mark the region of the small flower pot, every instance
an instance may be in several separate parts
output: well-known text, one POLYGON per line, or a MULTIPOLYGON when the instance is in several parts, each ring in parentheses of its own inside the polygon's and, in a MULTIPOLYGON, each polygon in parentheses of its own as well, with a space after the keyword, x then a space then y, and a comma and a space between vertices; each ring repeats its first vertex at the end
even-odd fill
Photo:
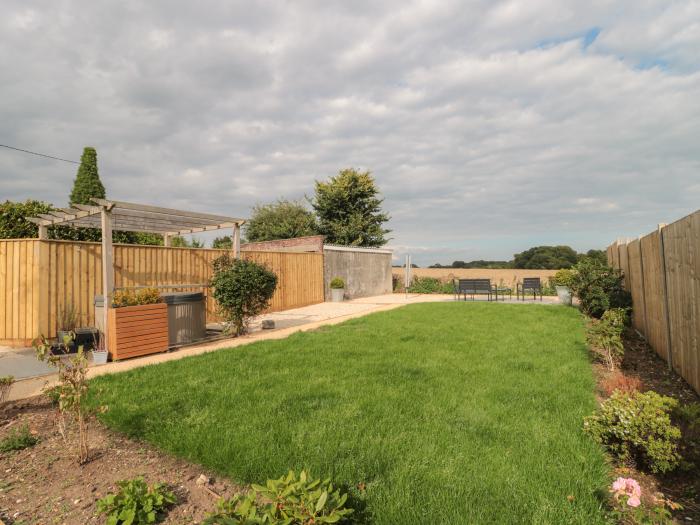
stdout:
POLYGON ((569 288, 565 286, 556 286, 557 295, 561 304, 568 305, 572 305, 572 297, 571 292, 569 288))
POLYGON ((342 302, 344 299, 345 289, 343 288, 332 288, 331 291, 331 296, 332 302, 342 302))
POLYGON ((108 352, 106 351, 101 351, 93 350, 92 353, 92 364, 98 365, 101 364, 106 364, 108 360, 108 352))

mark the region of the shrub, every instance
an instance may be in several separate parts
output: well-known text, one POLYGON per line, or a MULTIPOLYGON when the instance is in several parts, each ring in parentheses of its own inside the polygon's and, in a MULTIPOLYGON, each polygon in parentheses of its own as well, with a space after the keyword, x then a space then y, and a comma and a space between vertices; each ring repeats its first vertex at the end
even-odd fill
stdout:
POLYGON ((700 430, 700 403, 694 402, 678 406, 673 414, 686 424, 690 430, 700 430))
POLYGON ((137 478, 118 482, 119 489, 116 494, 110 494, 97 501, 97 508, 98 514, 107 514, 107 525, 130 525, 151 524, 156 522, 160 515, 167 507, 177 501, 175 495, 162 484, 156 484, 149 487, 141 476, 137 478))
POLYGON ((275 480, 268 480, 265 486, 252 485, 252 490, 244 496, 237 495, 230 499, 219 500, 217 511, 204 520, 204 525, 244 525, 262 523, 273 525, 303 525, 315 523, 342 523, 354 510, 346 507, 347 494, 342 494, 327 480, 313 479, 303 470, 298 478, 292 470, 288 475, 275 480), (257 501, 267 502, 261 504, 257 501))
POLYGON ((606 311, 600 320, 591 319, 587 327, 587 338, 589 346, 596 356, 600 358, 608 367, 610 370, 614 370, 624 355, 624 347, 622 338, 622 334, 626 323, 627 315, 625 310, 617 308, 606 311))
POLYGON ((0 441, 0 452, 7 452, 25 449, 33 446, 38 443, 38 438, 31 434, 27 425, 23 425, 20 429, 12 431, 11 433, 0 441))
POLYGON ((641 380, 635 377, 626 375, 619 371, 614 371, 603 380, 601 384, 601 388, 606 395, 609 396, 616 391, 620 391, 629 394, 643 390, 643 384, 641 380))
POLYGON ((333 289, 344 289, 345 287, 345 283, 343 279, 339 277, 334 277, 330 282, 330 288, 333 289))
POLYGON ((415 277, 412 282, 407 291, 411 293, 428 294, 449 294, 454 293, 454 283, 451 281, 447 282, 443 282, 439 279, 430 277, 415 277))
POLYGON ((14 376, 10 375, 0 377, 0 403, 5 402, 8 396, 12 386, 14 383, 14 376))
POLYGON ((573 293, 578 297, 581 309, 585 314, 599 319, 607 309, 614 308, 629 308, 631 304, 631 295, 623 288, 623 276, 620 271, 601 264, 596 259, 586 258, 576 265, 570 286, 573 293))
POLYGON ((675 503, 659 492, 650 497, 643 498, 643 492, 639 483, 633 478, 618 477, 612 484, 609 491, 612 495, 613 516, 615 523, 646 524, 662 525, 674 523, 671 511, 681 509, 681 505, 675 503))
POLYGON ((113 293, 112 304, 114 308, 118 308, 122 307, 155 304, 162 302, 162 298, 157 288, 146 288, 135 291, 127 290, 120 290, 113 293))
POLYGON ((241 335, 247 331, 247 325, 250 318, 258 315, 268 307, 277 285, 277 276, 264 266, 252 261, 231 258, 227 254, 213 261, 215 272, 211 280, 212 293, 226 322, 226 329, 236 335, 241 335))
POLYGON ((557 271, 551 280, 554 286, 560 286, 571 287, 574 277, 574 271, 567 269, 562 269, 557 271))
POLYGON ((584 419, 584 428, 595 440, 603 445, 615 456, 622 460, 634 459, 638 464, 647 466, 654 472, 667 472, 677 467, 680 461, 680 456, 677 451, 679 438, 681 434, 679 429, 671 424, 669 413, 678 404, 675 399, 660 395, 653 391, 628 393, 617 391, 607 400, 603 402, 596 413, 584 419))
MULTIPOLYGON (((61 416, 59 420, 59 429, 65 439, 63 416, 69 414, 74 418, 78 428, 77 460, 81 464, 85 463, 89 458, 88 419, 92 410, 86 405, 86 399, 89 387, 87 382, 88 360, 83 351, 83 345, 79 346, 76 354, 67 359, 63 359, 52 352, 52 345, 43 335, 33 343, 37 358, 41 361, 46 361, 57 370, 59 383, 56 388, 58 393, 58 409, 61 416)), ((64 353, 67 351, 67 341, 59 344, 64 353)))

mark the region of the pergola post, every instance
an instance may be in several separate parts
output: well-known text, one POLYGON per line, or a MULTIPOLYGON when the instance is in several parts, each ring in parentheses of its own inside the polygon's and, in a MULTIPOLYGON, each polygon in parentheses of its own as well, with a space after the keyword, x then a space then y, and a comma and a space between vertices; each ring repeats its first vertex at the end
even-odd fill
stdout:
POLYGON ((112 220, 111 213, 107 207, 103 207, 101 211, 102 252, 102 289, 104 301, 103 314, 103 336, 106 350, 109 350, 109 340, 108 336, 109 330, 108 324, 109 314, 109 309, 112 303, 112 297, 114 286, 113 252, 112 235, 112 220))
POLYGON ((233 255, 236 259, 240 258, 240 224, 237 222, 234 226, 233 230, 232 245, 233 255))
POLYGON ((45 225, 39 225, 38 228, 38 237, 40 240, 44 240, 48 238, 48 227, 45 225))
POLYGON ((164 245, 165 247, 169 247, 171 246, 171 242, 172 236, 169 234, 167 233, 163 235, 164 245))

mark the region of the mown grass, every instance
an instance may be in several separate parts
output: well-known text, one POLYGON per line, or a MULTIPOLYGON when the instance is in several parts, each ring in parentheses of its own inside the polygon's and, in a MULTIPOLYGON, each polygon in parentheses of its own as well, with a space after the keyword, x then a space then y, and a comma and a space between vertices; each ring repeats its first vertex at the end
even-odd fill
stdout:
POLYGON ((107 404, 110 410, 101 417, 107 425, 213 469, 239 482, 260 482, 295 469, 309 468, 313 474, 349 486, 366 483, 367 515, 376 524, 429 523, 604 523, 600 491, 608 479, 602 452, 582 431, 582 418, 594 409, 593 378, 586 351, 581 316, 574 309, 533 305, 443 303, 414 305, 275 341, 267 341, 96 379, 92 384, 101 391, 97 402, 107 404))

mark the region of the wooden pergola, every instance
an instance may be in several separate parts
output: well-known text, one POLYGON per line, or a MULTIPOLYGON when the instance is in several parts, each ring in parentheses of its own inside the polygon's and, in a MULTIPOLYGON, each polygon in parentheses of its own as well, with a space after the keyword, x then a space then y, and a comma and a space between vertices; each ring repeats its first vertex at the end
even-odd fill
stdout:
POLYGON ((48 227, 61 225, 85 228, 96 228, 102 231, 102 275, 104 303, 104 325, 105 348, 108 348, 107 334, 108 313, 114 288, 114 268, 112 238, 112 231, 149 232, 163 235, 165 246, 170 246, 172 237, 188 234, 232 228, 232 249, 234 257, 240 257, 240 226, 245 223, 244 219, 212 214, 192 212, 125 202, 94 198, 93 205, 82 205, 78 204, 35 217, 26 219, 38 225, 39 229, 39 239, 47 239, 48 227))

